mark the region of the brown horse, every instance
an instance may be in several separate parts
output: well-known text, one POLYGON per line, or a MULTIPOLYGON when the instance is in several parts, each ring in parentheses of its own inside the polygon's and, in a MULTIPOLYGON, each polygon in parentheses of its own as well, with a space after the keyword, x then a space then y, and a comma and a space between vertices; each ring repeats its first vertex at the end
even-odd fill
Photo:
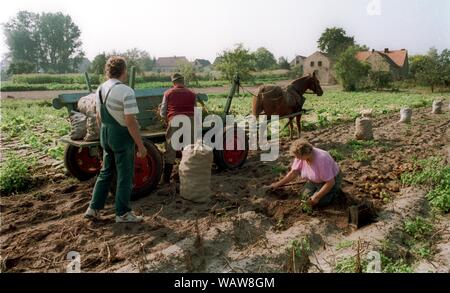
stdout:
MULTIPOLYGON (((301 111, 304 103, 299 104, 298 102, 290 103, 279 87, 269 86, 261 86, 257 96, 253 97, 252 110, 253 115, 257 117, 261 114, 267 115, 269 120, 271 115, 279 115, 280 117, 296 113, 301 111), (276 97, 270 97, 269 91, 282 93, 276 97)), ((323 91, 317 78, 315 73, 314 73, 292 81, 288 87, 287 91, 293 91, 304 99, 303 96, 306 91, 310 90, 319 96, 323 96, 323 91)), ((301 113, 297 116, 289 118, 290 138, 291 140, 293 137, 293 120, 295 117, 299 136, 300 137, 301 130, 301 119, 302 115, 301 113)))

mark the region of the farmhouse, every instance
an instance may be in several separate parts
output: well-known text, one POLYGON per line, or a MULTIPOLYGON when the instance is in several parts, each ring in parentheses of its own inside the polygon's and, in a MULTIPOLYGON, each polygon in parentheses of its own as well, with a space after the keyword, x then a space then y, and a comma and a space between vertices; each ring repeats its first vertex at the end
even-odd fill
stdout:
POLYGON ((327 85, 331 85, 336 84, 335 74, 332 68, 333 63, 330 57, 326 54, 322 52, 317 51, 305 59, 303 65, 304 74, 311 74, 315 72, 321 84, 327 85))
POLYGON ((391 72, 395 79, 401 79, 407 76, 409 70, 408 53, 407 49, 395 50, 389 50, 389 48, 385 48, 384 51, 378 51, 374 50, 368 51, 362 51, 357 53, 356 58, 360 61, 369 63, 373 71, 382 71, 391 72))
POLYGON ((304 60, 307 58, 304 56, 298 55, 290 62, 290 66, 292 67, 297 66, 303 66, 304 64, 304 60))
POLYGON ((195 59, 193 63, 194 67, 198 70, 207 70, 211 69, 212 65, 210 61, 205 59, 195 59))
POLYGON ((178 66, 180 63, 189 62, 186 57, 182 56, 176 57, 178 56, 173 56, 175 57, 161 57, 157 59, 153 70, 159 72, 175 72, 178 70, 178 66))

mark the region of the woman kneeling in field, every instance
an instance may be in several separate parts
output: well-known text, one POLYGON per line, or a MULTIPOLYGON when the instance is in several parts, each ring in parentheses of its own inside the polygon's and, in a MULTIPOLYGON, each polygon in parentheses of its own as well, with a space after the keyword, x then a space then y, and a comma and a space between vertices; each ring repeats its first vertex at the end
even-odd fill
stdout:
POLYGON ((342 177, 338 164, 334 160, 328 152, 314 147, 307 140, 301 139, 294 142, 290 149, 291 154, 295 157, 291 170, 284 178, 277 182, 273 183, 270 187, 273 189, 277 189, 287 184, 295 179, 299 176, 308 180, 302 193, 303 199, 308 201, 311 206, 325 206, 331 204, 338 195, 341 187, 342 177))

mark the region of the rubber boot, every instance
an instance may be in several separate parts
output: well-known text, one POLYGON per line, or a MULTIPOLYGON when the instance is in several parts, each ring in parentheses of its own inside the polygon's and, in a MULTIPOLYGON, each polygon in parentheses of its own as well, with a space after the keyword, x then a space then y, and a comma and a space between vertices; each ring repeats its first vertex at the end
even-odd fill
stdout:
POLYGON ((163 176, 163 184, 169 184, 170 182, 172 172, 173 168, 173 164, 166 164, 164 165, 163 176))

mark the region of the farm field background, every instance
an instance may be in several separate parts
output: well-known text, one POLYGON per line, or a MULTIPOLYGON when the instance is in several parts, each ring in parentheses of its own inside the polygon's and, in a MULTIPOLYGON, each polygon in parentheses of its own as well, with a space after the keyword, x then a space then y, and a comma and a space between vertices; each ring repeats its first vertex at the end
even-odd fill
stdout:
MULTIPOLYGON (((265 194, 261 188, 284 174, 290 168, 289 139, 281 139, 280 158, 274 162, 260 162, 258 152, 251 152, 247 162, 242 168, 229 172, 212 171, 211 185, 214 190, 211 203, 194 206, 182 201, 170 187, 159 187, 147 197, 133 203, 133 207, 141 212, 148 219, 142 226, 114 224, 113 197, 109 198, 100 222, 88 222, 83 219, 83 213, 87 207, 95 180, 81 182, 67 175, 61 161, 63 147, 56 140, 69 131, 67 112, 54 110, 48 100, 7 100, 2 103, 2 154, 1 173, 12 175, 1 180, 23 188, 2 193, 2 230, 0 237, 4 254, 3 269, 10 272, 35 271, 57 272, 65 270, 65 258, 68 251, 77 250, 83 255, 82 271, 171 272, 319 272, 357 272, 361 266, 355 256, 358 247, 365 247, 363 253, 373 250, 381 252, 383 272, 445 271, 448 266, 448 235, 444 233, 450 224, 448 194, 450 169, 445 164, 445 148, 450 122, 448 109, 441 115, 431 115, 430 103, 440 94, 433 95, 414 93, 359 93, 352 96, 338 90, 327 90, 323 97, 308 96, 306 108, 314 109, 314 115, 305 116, 306 129, 301 136, 334 155, 345 175, 343 189, 347 201, 319 210, 304 209, 299 200, 301 184, 265 194), (349 230, 346 210, 350 203, 364 199, 372 201, 384 214, 378 221, 354 232, 349 230), (358 142, 353 139, 353 118, 360 108, 374 107, 374 141, 358 142), (404 105, 415 106, 412 125, 398 125, 398 108, 404 105), (302 262, 304 252, 317 255, 314 265, 302 262), (201 239, 202 246, 197 245, 195 239, 201 239)), ((247 115, 251 97, 236 98, 233 103, 233 112, 247 115)), ((213 112, 220 112, 225 100, 221 94, 212 96, 207 105, 213 112)))
MULTIPOLYGON (((58 142, 58 138, 70 132, 70 125, 68 121, 68 114, 66 109, 57 110, 52 107, 51 100, 13 100, 7 99, 1 101, 1 110, 2 118, 0 123, 3 143, 14 143, 14 149, 31 149, 39 156, 45 155, 56 160, 62 160, 63 152, 63 145, 58 142)), ((374 109, 374 116, 398 111, 402 106, 408 106, 416 108, 420 107, 431 106, 433 100, 443 95, 438 93, 434 94, 425 94, 413 92, 367 92, 349 93, 334 89, 326 90, 323 96, 307 95, 304 108, 312 110, 302 118, 302 125, 304 130, 311 130, 346 121, 354 120, 362 109, 374 109)), ((247 93, 233 99, 231 114, 247 116, 251 113, 251 105, 252 97, 247 93)), ((206 106, 211 113, 219 114, 223 112, 227 93, 221 94, 210 94, 206 106)), ((282 135, 287 135, 289 130, 285 129, 282 135)))
MULTIPOLYGON (((11 76, 10 80, 1 82, 0 90, 3 92, 29 91, 74 90, 87 90, 86 82, 83 74, 20 74, 11 76)), ((141 74, 136 77, 135 83, 135 89, 152 88, 171 87, 170 74, 162 73, 147 72, 141 74)), ((251 80, 243 83, 250 86, 286 80, 290 74, 288 70, 266 70, 268 71, 253 72, 251 80)), ((214 73, 199 73, 197 76, 197 81, 191 81, 190 86, 198 88, 220 87, 228 85, 230 82, 220 77, 220 73, 216 72, 214 73)), ((104 75, 89 74, 90 82, 93 88, 97 87, 100 83, 104 81, 104 75)))

